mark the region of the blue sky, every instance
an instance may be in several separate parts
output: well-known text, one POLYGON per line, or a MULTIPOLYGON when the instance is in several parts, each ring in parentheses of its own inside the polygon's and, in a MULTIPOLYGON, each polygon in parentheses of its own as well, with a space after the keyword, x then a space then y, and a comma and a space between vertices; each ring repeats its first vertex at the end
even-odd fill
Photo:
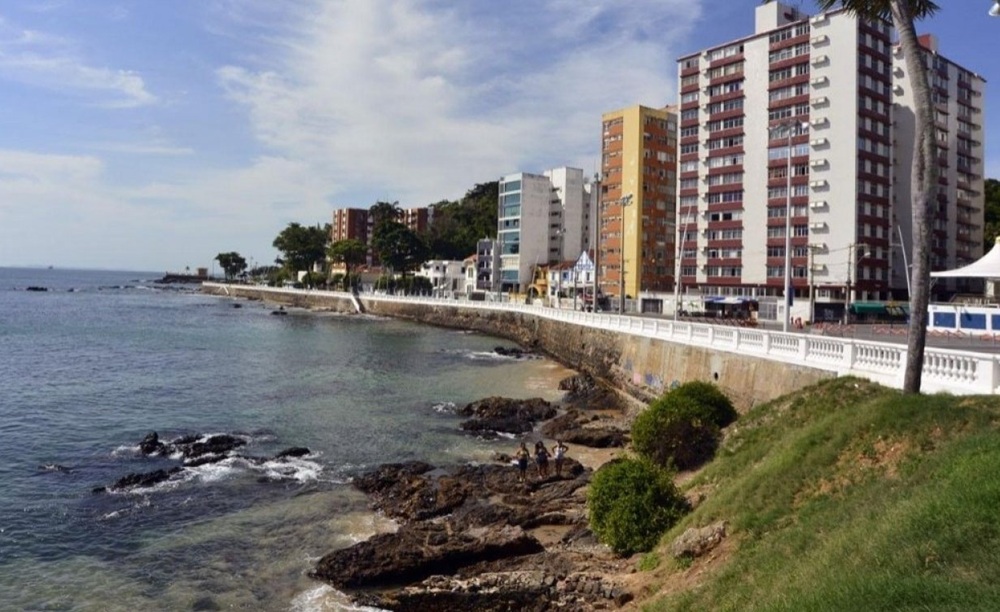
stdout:
MULTIPOLYGON (((163 271, 210 265, 217 252, 234 250, 259 263, 277 256, 270 242, 290 222, 327 223, 333 209, 392 199, 407 208, 459 197, 475 184, 509 173, 569 165, 592 171, 597 167, 601 113, 637 103, 656 106, 675 100, 676 56, 750 34, 757 1, 617 0, 287 0, 0 0, 0 266, 35 265, 163 271)), ((939 0, 945 10, 919 28, 938 34, 942 53, 987 78, 987 176, 1000 177, 1000 137, 992 119, 1000 116, 1000 96, 990 94, 1000 77, 995 51, 1000 38, 1000 20, 985 16, 990 0, 939 0)))

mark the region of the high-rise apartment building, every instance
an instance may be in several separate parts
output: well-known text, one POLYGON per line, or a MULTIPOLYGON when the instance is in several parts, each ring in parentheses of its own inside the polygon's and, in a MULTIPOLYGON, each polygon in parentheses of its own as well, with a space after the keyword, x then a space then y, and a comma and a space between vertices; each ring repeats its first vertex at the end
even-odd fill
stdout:
MULTIPOLYGON (((954 269, 973 262, 983 255, 985 195, 984 172, 983 117, 985 82, 983 78, 940 55, 936 38, 925 34, 918 39, 924 50, 924 62, 933 96, 939 167, 938 191, 935 197, 930 221, 932 234, 931 265, 932 270, 954 269)), ((897 104, 894 114, 896 175, 908 177, 914 148, 915 118, 913 111, 913 94, 902 49, 898 45, 893 52, 894 93, 897 104)), ((938 295, 948 292, 969 292, 981 289, 976 279, 942 279, 935 281, 934 290, 938 295)), ((911 181, 901 179, 895 183, 893 196, 897 203, 911 201, 911 181)), ((901 214, 897 220, 906 244, 911 244, 911 217, 901 214)), ((905 268, 901 260, 893 270, 894 277, 902 277, 905 268)))
MULTIPOLYGON (((762 318, 781 318, 785 282, 790 283, 793 316, 811 319, 810 296, 816 301, 815 318, 839 318, 849 303, 900 298, 906 291, 899 235, 907 236, 911 208, 908 193, 899 187, 910 182, 910 155, 901 144, 913 136, 898 125, 913 109, 904 94, 899 66, 894 64, 891 27, 885 22, 862 22, 843 9, 812 16, 777 1, 757 7, 754 35, 679 58, 680 109, 678 206, 682 288, 698 288, 702 294, 752 296, 761 300, 762 318)), ((958 218, 956 201, 941 203, 946 216, 958 218)), ((978 219, 970 212, 963 218, 982 229, 981 205, 978 219)))
POLYGON ((537 267, 576 258, 590 247, 590 222, 594 196, 590 183, 586 181, 582 169, 562 167, 539 174, 519 173, 503 176, 499 183, 497 250, 499 254, 499 288, 504 291, 525 292, 531 283, 537 267))
POLYGON ((657 109, 637 105, 602 115, 602 170, 601 205, 599 215, 598 261, 600 290, 605 294, 621 297, 624 285, 624 296, 636 297, 640 291, 668 292, 674 289, 676 187, 677 183, 677 120, 676 107, 657 109))
POLYGON ((433 207, 413 207, 415 208, 402 209, 400 221, 411 230, 419 234, 425 233, 432 221, 433 213, 433 207))
POLYGON ((352 239, 358 240, 364 244, 368 245, 368 221, 369 213, 368 209, 352 208, 334 209, 331 230, 331 242, 337 242, 341 240, 352 239))

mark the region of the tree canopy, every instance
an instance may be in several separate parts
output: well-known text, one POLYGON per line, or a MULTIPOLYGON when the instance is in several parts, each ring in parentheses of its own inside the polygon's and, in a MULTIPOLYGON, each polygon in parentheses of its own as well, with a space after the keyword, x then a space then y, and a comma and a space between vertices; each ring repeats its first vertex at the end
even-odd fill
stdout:
POLYGON ((996 237, 1000 235, 1000 180, 994 179, 987 179, 985 182, 985 210, 984 247, 987 252, 993 247, 996 237))
POLYGON ((352 269, 357 265, 365 263, 367 252, 367 247, 361 241, 354 239, 344 239, 331 244, 327 252, 328 257, 331 261, 344 264, 346 269, 345 281, 345 285, 349 282, 352 276, 352 269))
POLYGON ((427 258, 427 249, 422 240, 417 234, 403 224, 397 221, 384 221, 375 226, 371 241, 372 245, 377 252, 382 263, 394 270, 404 274, 408 271, 414 269, 427 258))
POLYGON ((459 201, 444 200, 433 205, 433 220, 425 236, 430 259, 461 260, 475 252, 477 240, 495 237, 497 229, 498 181, 477 184, 459 201))
POLYGON ((226 282, 233 280, 247 269, 247 260, 237 252, 226 252, 224 253, 219 253, 215 258, 223 269, 226 282))
POLYGON ((315 263, 324 260, 326 253, 326 247, 330 234, 329 224, 325 229, 319 225, 306 227, 294 222, 288 225, 274 240, 273 246, 283 254, 282 264, 296 271, 306 271, 311 269, 315 263))

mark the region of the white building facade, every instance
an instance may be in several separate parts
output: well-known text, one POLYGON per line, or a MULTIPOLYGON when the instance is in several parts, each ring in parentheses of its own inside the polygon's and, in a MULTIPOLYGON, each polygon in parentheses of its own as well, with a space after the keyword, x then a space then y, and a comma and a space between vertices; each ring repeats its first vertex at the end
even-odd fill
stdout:
POLYGON ((580 253, 590 248, 592 214, 595 207, 596 192, 581 169, 562 167, 539 174, 519 173, 503 176, 499 183, 498 222, 497 249, 499 253, 500 290, 506 292, 524 292, 532 282, 534 271, 538 266, 552 264, 569 259, 576 260, 580 253))
POLYGON ((466 265, 463 261, 440 260, 430 260, 423 263, 415 275, 429 279, 432 287, 432 295, 438 297, 449 297, 459 293, 466 293, 466 265))
MULTIPOLYGON (((784 318, 786 273, 790 275, 792 317, 806 320, 841 319, 848 307, 858 302, 902 299, 907 292, 899 230, 907 237, 910 214, 909 195, 898 190, 910 180, 910 157, 893 145, 913 137, 893 125, 912 102, 899 95, 890 24, 862 22, 842 9, 812 16, 777 1, 757 7, 754 35, 679 59, 680 104, 678 194, 678 230, 681 237, 681 287, 696 287, 702 295, 743 296, 759 298, 761 318, 784 318)), ((976 221, 981 250, 982 205, 976 221)))
MULTIPOLYGON (((968 265, 983 255, 985 198, 983 117, 985 82, 983 78, 939 54, 937 40, 931 35, 925 35, 918 38, 924 49, 924 61, 933 98, 939 165, 939 183, 930 220, 932 227, 931 270, 948 270, 968 265)), ((912 160, 915 130, 913 109, 913 93, 902 48, 896 46, 893 55, 894 94, 896 102, 894 116, 896 134, 895 154, 896 172, 901 177, 895 186, 893 195, 897 204, 911 201, 911 192, 909 164, 912 160)), ((983 291, 981 279, 949 279, 936 280, 932 290, 939 298, 950 292, 974 293, 983 291)), ((897 221, 905 244, 912 245, 911 219, 909 215, 900 215, 897 221)), ((904 263, 896 260, 893 272, 894 278, 903 276, 904 263)))

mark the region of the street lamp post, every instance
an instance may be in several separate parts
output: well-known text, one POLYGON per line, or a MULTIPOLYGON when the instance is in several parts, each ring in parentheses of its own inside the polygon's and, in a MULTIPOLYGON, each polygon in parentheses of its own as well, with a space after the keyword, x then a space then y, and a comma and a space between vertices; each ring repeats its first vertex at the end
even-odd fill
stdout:
POLYGON ((625 221, 624 216, 625 208, 631 203, 632 197, 632 193, 622 197, 616 201, 620 204, 621 210, 621 248, 619 249, 620 257, 620 274, 619 285, 620 293, 619 314, 624 314, 625 306, 625 248, 625 221))
POLYGON ((786 134, 787 153, 786 164, 786 206, 784 283, 783 290, 784 310, 782 320, 782 331, 787 333, 789 329, 791 304, 791 283, 792 273, 791 250, 791 239, 792 227, 791 223, 792 211, 792 137, 796 135, 794 128, 807 129, 808 124, 797 121, 790 122, 783 122, 769 128, 769 135, 772 139, 776 130, 784 130, 786 134))

